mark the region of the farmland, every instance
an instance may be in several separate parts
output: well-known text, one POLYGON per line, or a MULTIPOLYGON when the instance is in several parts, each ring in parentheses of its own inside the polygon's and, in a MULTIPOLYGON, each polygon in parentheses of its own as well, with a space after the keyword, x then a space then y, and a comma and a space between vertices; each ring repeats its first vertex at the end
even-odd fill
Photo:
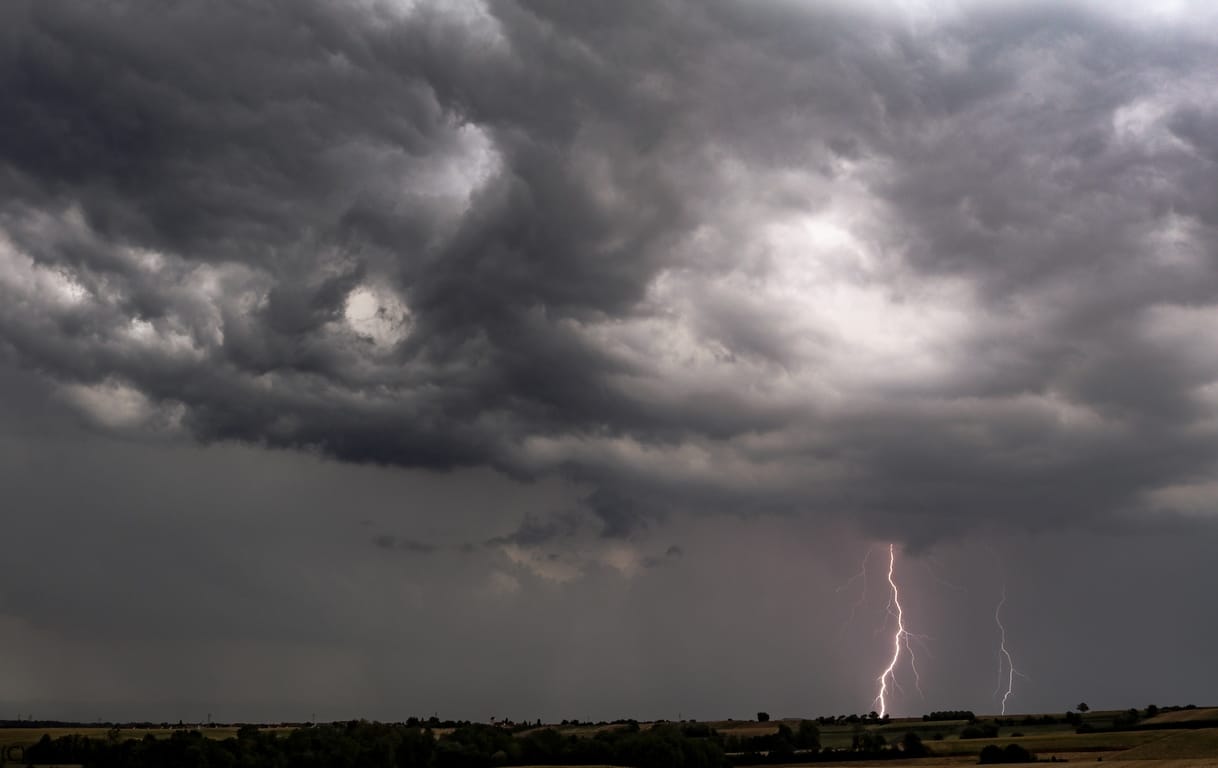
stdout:
POLYGON ((653 768, 682 763, 688 768, 759 765, 948 766, 977 764, 985 748, 1012 750, 1043 762, 1095 762, 1143 768, 1189 768, 1218 765, 1218 727, 1212 726, 1218 709, 1178 709, 1161 712, 1152 709, 990 717, 953 718, 954 712, 916 718, 883 718, 857 715, 803 719, 588 723, 569 722, 553 725, 476 724, 447 722, 380 724, 362 721, 324 725, 288 726, 128 727, 0 727, 0 746, 32 747, 30 755, 53 754, 60 763, 109 764, 105 755, 126 754, 125 749, 159 755, 159 761, 141 764, 192 765, 165 757, 178 748, 185 754, 208 753, 240 759, 281 751, 286 755, 332 755, 330 765, 352 764, 333 750, 341 748, 359 754, 360 744, 398 744, 397 760, 382 764, 456 768, 545 765, 625 765, 653 768), (48 743, 61 739, 59 752, 46 752, 48 743))

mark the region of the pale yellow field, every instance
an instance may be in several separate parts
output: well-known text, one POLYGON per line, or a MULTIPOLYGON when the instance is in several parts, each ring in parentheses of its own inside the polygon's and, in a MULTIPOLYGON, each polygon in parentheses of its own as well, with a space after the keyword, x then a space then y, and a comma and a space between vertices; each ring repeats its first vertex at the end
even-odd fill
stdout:
POLYGON ((1144 724, 1156 725, 1176 723, 1184 723, 1202 721, 1218 721, 1218 708, 1196 708, 1198 709, 1172 711, 1159 714, 1144 721, 1144 724))
POLYGON ((1163 738, 1129 750, 1121 754, 1121 759, 1127 760, 1144 759, 1196 759, 1205 758, 1212 759, 1218 766, 1218 728, 1207 728, 1197 730, 1168 732, 1163 738))

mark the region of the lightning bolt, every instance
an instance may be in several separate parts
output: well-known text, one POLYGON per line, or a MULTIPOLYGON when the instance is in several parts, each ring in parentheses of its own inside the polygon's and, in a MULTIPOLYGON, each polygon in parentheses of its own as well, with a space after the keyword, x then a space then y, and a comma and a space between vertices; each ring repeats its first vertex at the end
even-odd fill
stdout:
POLYGON ((1005 715, 1007 702, 1013 691, 1013 682, 1015 674, 1019 674, 1013 665, 1012 657, 1007 647, 1005 627, 1001 620, 1001 611, 1007 599, 1005 583, 1002 590, 1001 598, 996 608, 994 617, 1000 633, 1000 639, 998 657, 998 666, 997 683, 993 696, 997 697, 1002 691, 1001 708, 1001 714, 1005 715), (1004 667, 1006 671, 1006 691, 1002 692, 1004 667))
POLYGON ((910 641, 913 636, 907 629, 904 622, 904 611, 900 601, 899 589, 895 579, 895 544, 889 544, 889 565, 887 575, 890 592, 888 612, 896 621, 896 630, 893 636, 893 655, 888 665, 877 679, 879 690, 873 702, 874 706, 881 716, 887 715, 887 698, 890 692, 889 682, 895 690, 902 690, 896 676, 896 669, 900 661, 903 649, 908 653, 910 666, 916 686, 921 696, 920 676, 917 669, 915 656, 910 641))

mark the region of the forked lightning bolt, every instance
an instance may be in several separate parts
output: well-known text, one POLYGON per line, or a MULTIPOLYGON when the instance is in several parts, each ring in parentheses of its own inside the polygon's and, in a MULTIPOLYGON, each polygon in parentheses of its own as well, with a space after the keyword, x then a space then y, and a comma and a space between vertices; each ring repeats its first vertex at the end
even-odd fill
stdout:
POLYGON ((874 700, 875 709, 883 717, 888 711, 887 698, 890 692, 889 683, 896 689, 901 690, 896 677, 896 670, 901 658, 902 648, 908 653, 916 687, 921 695, 920 680, 913 651, 909 641, 913 636, 907 629, 904 622, 904 611, 900 601, 899 589, 895 579, 895 545, 889 544, 889 566, 887 576, 890 592, 888 613, 896 619, 896 630, 893 637, 893 655, 888 665, 878 678, 879 690, 874 700))
POLYGON ((994 693, 995 699, 1002 691, 1001 705, 1001 714, 1005 716, 1007 702, 1013 691, 1013 682, 1015 674, 1019 674, 1013 665, 1012 657, 1007 647, 1005 628, 1001 620, 1001 611, 1007 599, 1005 584, 1002 590, 1001 598, 995 610, 995 621, 999 629, 1000 637, 998 660, 998 681, 994 693), (1004 667, 1006 671, 1006 691, 1002 692, 1004 667))

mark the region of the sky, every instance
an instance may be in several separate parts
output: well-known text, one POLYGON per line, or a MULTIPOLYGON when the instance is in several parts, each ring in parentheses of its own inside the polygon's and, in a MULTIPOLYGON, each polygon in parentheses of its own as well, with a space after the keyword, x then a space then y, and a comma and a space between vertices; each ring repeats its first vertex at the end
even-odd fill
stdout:
POLYGON ((240 721, 410 717, 557 719, 795 717, 870 711, 895 644, 888 553, 908 635, 885 706, 892 715, 969 709, 1009 713, 1210 702, 1218 682, 1213 553, 1218 543, 1218 375, 1218 17, 1202 3, 943 2, 375 0, 185 2, 14 0, 0 5, 0 639, 0 717, 240 721), (1001 622, 1017 675, 1001 667, 1001 622))

